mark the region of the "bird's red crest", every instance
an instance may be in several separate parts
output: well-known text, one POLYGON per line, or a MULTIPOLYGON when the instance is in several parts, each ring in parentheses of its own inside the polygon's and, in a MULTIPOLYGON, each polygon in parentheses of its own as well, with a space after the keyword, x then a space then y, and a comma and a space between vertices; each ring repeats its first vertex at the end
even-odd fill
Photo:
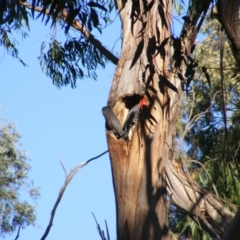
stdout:
POLYGON ((139 103, 139 109, 141 109, 145 106, 148 106, 148 100, 144 97, 142 98, 141 99, 139 103))

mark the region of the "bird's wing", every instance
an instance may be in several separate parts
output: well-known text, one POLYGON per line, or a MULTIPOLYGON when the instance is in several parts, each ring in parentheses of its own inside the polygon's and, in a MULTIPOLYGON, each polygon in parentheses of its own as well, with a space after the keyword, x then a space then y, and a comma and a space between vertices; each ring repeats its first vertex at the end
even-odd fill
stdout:
POLYGON ((139 115, 139 106, 138 104, 136 105, 133 107, 132 107, 130 111, 129 111, 123 126, 123 129, 128 132, 132 124, 132 123, 136 121, 139 115))

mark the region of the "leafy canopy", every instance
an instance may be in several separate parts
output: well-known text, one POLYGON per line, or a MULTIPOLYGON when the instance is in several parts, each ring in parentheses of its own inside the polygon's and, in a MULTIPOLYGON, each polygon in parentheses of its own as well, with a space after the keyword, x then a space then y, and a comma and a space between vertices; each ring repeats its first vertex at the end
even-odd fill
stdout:
POLYGON ((54 28, 64 28, 66 34, 64 42, 60 42, 54 35, 49 42, 43 42, 41 46, 41 53, 39 57, 40 65, 42 69, 52 80, 57 87, 65 86, 70 84, 72 88, 76 87, 77 79, 90 78, 96 79, 96 75, 95 71, 98 66, 104 67, 107 60, 106 54, 111 55, 116 63, 117 58, 109 51, 92 35, 97 32, 100 34, 107 24, 111 23, 110 14, 115 3, 111 0, 103 4, 102 1, 91 1, 79 0, 68 1, 60 0, 62 1, 55 0, 51 1, 47 0, 20 1, 17 3, 11 0, 4 0, 0 2, 0 46, 4 47, 10 55, 19 60, 26 67, 26 63, 19 57, 19 53, 17 48, 18 42, 16 39, 16 33, 21 35, 24 38, 28 36, 26 30, 30 30, 29 18, 40 18, 45 24, 54 28), (77 30, 79 34, 76 35, 77 30))

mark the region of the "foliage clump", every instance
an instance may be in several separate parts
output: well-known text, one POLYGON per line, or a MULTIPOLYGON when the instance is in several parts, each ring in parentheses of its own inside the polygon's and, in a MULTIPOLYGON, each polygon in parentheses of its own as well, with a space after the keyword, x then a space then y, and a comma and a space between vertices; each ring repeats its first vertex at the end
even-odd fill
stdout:
POLYGON ((19 142, 20 136, 18 132, 17 132, 13 123, 4 123, 4 121, 0 119, 0 236, 12 233, 18 228, 24 228, 29 225, 34 223, 36 219, 35 211, 34 207, 26 201, 23 201, 20 197, 20 193, 22 196, 22 191, 25 191, 32 199, 36 199, 39 195, 38 189, 33 187, 33 183, 31 181, 29 184, 28 174, 31 168, 25 151, 19 150, 19 142))

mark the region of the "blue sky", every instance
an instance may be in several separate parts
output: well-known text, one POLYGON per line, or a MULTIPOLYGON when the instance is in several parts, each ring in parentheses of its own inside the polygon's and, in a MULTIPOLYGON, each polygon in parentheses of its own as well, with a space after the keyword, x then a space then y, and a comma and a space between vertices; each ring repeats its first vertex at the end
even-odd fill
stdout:
MULTIPOLYGON (((61 158, 68 172, 78 164, 107 150, 104 124, 105 122, 100 109, 106 105, 108 95, 115 68, 114 64, 108 63, 106 69, 97 69, 98 81, 87 79, 78 82, 77 88, 73 90, 70 86, 59 89, 54 86, 51 81, 41 70, 37 59, 42 41, 47 41, 54 32, 60 39, 64 35, 61 27, 54 30, 35 22, 31 26, 30 38, 19 40, 20 57, 29 65, 25 68, 15 59, 7 55, 4 49, 0 47, 0 67, 1 71, 0 88, 0 106, 5 110, 0 112, 0 117, 15 122, 21 135, 22 149, 27 150, 32 168, 29 177, 34 181, 35 185, 40 187, 41 197, 36 203, 37 219, 35 227, 31 227, 21 230, 19 240, 25 240, 40 239, 46 229, 54 203, 65 180, 64 173, 59 163, 58 156, 61 158)), ((52 228, 47 239, 54 240, 100 239, 91 212, 94 213, 99 223, 104 227, 104 220, 106 219, 109 227, 111 239, 116 239, 115 205, 109 159, 109 155, 107 154, 92 162, 81 170, 73 179, 66 191, 56 213, 52 228)), ((119 24, 112 24, 102 38, 104 45, 111 49, 114 45, 115 41, 119 38, 121 29, 119 24)), ((26 194, 22 190, 21 195, 22 200, 26 200, 26 194)), ((8 240, 14 239, 16 234, 4 238, 8 240)), ((115 46, 114 53, 118 51, 115 46)))

